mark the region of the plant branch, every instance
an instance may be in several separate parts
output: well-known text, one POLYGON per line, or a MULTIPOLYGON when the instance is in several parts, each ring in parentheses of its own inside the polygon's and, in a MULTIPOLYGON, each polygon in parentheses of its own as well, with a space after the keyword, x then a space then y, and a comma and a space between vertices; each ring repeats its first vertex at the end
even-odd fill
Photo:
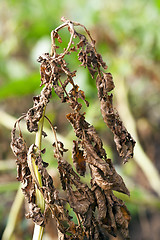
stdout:
MULTIPOLYGON (((1 125, 6 128, 10 130, 12 130, 13 126, 17 120, 16 118, 2 110, 0 110, 0 125, 1 125)), ((53 141, 53 134, 51 130, 46 128, 44 128, 44 131, 47 132, 47 138, 43 140, 50 142, 51 144, 53 141)), ((64 137, 58 133, 56 133, 59 140, 65 143, 65 145, 67 145, 71 146, 71 142, 64 137)), ((21 130, 23 133, 24 134, 31 135, 31 133, 26 129, 26 125, 22 120, 21 123, 21 130)))
MULTIPOLYGON (((41 150, 42 140, 42 135, 44 119, 45 112, 45 108, 44 107, 43 115, 39 122, 38 127, 38 132, 36 133, 35 144, 38 148, 40 150, 41 150)), ((36 186, 36 201, 37 205, 41 208, 42 212, 44 212, 45 204, 45 202, 42 194, 38 188, 37 189, 37 184, 36 186)), ((33 236, 33 240, 41 240, 43 235, 44 229, 43 227, 35 224, 34 232, 33 236)), ((35 163, 34 158, 30 156, 28 154, 29 158, 31 157, 32 165, 34 169, 33 168, 36 178, 38 181, 39 186, 42 187, 42 183, 41 174, 39 173, 37 165, 35 163)))

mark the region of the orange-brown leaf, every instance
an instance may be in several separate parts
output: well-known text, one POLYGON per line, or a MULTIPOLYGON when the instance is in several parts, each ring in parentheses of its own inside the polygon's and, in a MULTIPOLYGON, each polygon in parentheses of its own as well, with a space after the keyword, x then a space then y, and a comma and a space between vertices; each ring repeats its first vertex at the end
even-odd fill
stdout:
POLYGON ((83 155, 83 151, 79 149, 78 144, 78 142, 77 141, 73 141, 73 149, 72 154, 73 158, 73 162, 75 165, 77 172, 82 176, 86 175, 85 174, 86 168, 86 163, 85 159, 83 155))

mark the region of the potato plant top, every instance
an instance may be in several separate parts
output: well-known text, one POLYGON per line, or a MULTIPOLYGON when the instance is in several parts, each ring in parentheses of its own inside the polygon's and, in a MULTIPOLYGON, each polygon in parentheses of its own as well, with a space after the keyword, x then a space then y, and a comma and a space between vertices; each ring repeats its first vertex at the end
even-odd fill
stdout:
POLYGON ((33 98, 34 104, 24 115, 17 120, 12 131, 12 138, 11 147, 16 157, 17 169, 17 178, 23 185, 22 190, 29 205, 29 212, 25 215, 34 221, 36 225, 44 227, 50 214, 56 220, 59 239, 96 239, 94 240, 105 239, 110 234, 116 237, 118 233, 125 239, 129 239, 128 225, 130 220, 130 215, 123 201, 119 199, 113 194, 113 190, 129 195, 129 192, 122 178, 116 171, 112 163, 111 159, 108 158, 101 139, 92 125, 86 121, 82 105, 79 100, 80 98, 89 108, 89 103, 86 99, 85 94, 74 81, 76 74, 76 70, 71 72, 64 57, 69 54, 71 60, 73 51, 78 52, 78 58, 84 68, 88 69, 93 79, 93 85, 95 78, 98 92, 98 97, 100 101, 102 115, 105 123, 110 128, 113 133, 116 146, 118 152, 123 161, 127 162, 129 158, 133 157, 133 151, 135 142, 124 126, 117 111, 113 106, 112 100, 113 96, 110 92, 115 88, 111 72, 106 72, 107 66, 103 60, 101 55, 96 52, 95 43, 86 27, 79 23, 62 18, 63 24, 51 32, 52 45, 51 46, 51 54, 45 53, 37 59, 40 64, 41 82, 42 89, 41 93, 33 98), (64 148, 64 144, 57 139, 56 128, 45 115, 45 110, 53 92, 59 97, 62 103, 69 104, 72 111, 66 117, 72 126, 77 139, 73 141, 72 157, 76 172, 64 157, 64 152, 69 150, 64 148), (47 169, 48 164, 44 162, 42 158, 44 151, 41 147, 42 136, 48 136, 43 130, 43 122, 45 118, 49 122, 53 132, 54 140, 53 146, 54 150, 54 156, 58 163, 58 169, 62 188, 65 193, 65 197, 61 198, 47 169), (19 124, 23 118, 26 122, 28 132, 36 132, 36 142, 28 147, 23 137, 19 124), (70 39, 67 48, 61 53, 57 53, 58 44, 62 42, 59 32, 62 28, 67 28, 70 34, 70 39), (85 177, 86 165, 89 167, 91 178, 91 187, 84 183, 82 183, 79 175, 85 177), (66 203, 68 203, 77 216, 78 224, 74 223, 66 208, 66 203), (78 26, 84 29, 85 35, 77 32, 78 26), (78 38, 78 43, 74 44, 74 38, 78 38))

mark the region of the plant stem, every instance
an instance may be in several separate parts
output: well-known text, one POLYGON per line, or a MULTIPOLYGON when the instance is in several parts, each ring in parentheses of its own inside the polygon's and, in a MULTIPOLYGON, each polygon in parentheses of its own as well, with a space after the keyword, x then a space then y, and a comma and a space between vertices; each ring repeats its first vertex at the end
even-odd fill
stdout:
POLYGON ((38 225, 35 224, 33 237, 32 240, 41 240, 43 236, 44 231, 44 227, 42 227, 38 225))
MULTIPOLYGON (((39 122, 38 127, 38 132, 36 134, 35 141, 35 145, 39 148, 37 149, 41 150, 42 136, 43 127, 45 111, 45 109, 44 107, 43 115, 39 122)), ((44 199, 42 194, 38 189, 36 186, 36 204, 40 207, 42 212, 44 212, 45 204, 44 199)), ((33 240, 41 240, 43 236, 44 228, 45 227, 40 226, 35 224, 33 238, 33 240)), ((38 168, 36 164, 35 163, 34 159, 32 157, 32 162, 35 174, 37 179, 40 186, 41 188, 42 186, 42 182, 41 175, 38 171, 38 168)))

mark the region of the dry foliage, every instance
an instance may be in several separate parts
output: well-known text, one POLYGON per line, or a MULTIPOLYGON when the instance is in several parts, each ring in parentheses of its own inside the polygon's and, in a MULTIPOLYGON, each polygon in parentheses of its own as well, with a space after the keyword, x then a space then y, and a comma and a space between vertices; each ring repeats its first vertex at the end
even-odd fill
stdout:
MULTIPOLYGON (((108 159, 101 139, 96 132, 95 128, 85 120, 85 114, 82 110, 82 105, 79 101, 81 98, 89 108, 89 104, 85 97, 84 93, 74 81, 76 75, 76 71, 70 71, 64 58, 66 54, 71 54, 72 50, 78 52, 78 58, 82 66, 88 69, 93 79, 96 75, 96 84, 98 91, 98 97, 100 101, 102 114, 104 121, 114 134, 114 138, 118 153, 123 158, 125 163, 133 154, 133 150, 135 142, 124 126, 117 112, 114 108, 112 102, 112 94, 108 94, 114 87, 114 85, 111 73, 104 72, 108 68, 100 55, 96 52, 95 43, 87 29, 81 24, 62 18, 63 24, 51 32, 52 43, 51 54, 45 54, 39 57, 41 77, 41 86, 44 86, 40 94, 34 98, 34 105, 25 115, 18 119, 12 131, 12 141, 11 146, 16 157, 17 169, 17 179, 24 184, 23 191, 28 202, 30 211, 26 216, 31 219, 38 225, 45 226, 48 216, 49 211, 56 220, 59 239, 107 239, 108 234, 115 236, 119 234, 125 239, 129 239, 128 225, 130 220, 130 215, 123 201, 119 199, 113 194, 113 190, 129 195, 129 192, 122 178, 116 171, 112 163, 111 159, 108 159), (58 162, 58 169, 63 190, 65 191, 65 199, 61 199, 57 190, 55 189, 53 181, 46 169, 47 165, 42 159, 43 150, 38 149, 36 145, 32 145, 28 148, 22 135, 20 127, 18 137, 16 133, 17 126, 23 117, 24 118, 29 132, 38 132, 38 124, 49 101, 53 90, 63 103, 67 103, 73 111, 66 116, 73 128, 77 139, 73 141, 73 147, 72 152, 73 160, 77 173, 73 169, 71 165, 65 160, 63 154, 67 151, 64 147, 63 143, 57 140, 55 128, 51 125, 56 140, 53 144, 54 150, 54 156, 58 162), (70 34, 70 40, 66 49, 61 54, 57 54, 56 50, 58 46, 56 44, 56 38, 60 44, 62 40, 57 32, 67 26, 70 34), (45 210, 43 213, 40 208, 36 203, 36 187, 41 191, 45 201, 45 210), (85 176, 86 169, 86 165, 89 166, 91 177, 91 187, 81 182, 79 175, 85 176), (33 166, 28 156, 34 159, 42 178, 42 186, 41 188, 34 173, 33 166), (79 224, 75 224, 65 207, 67 202, 75 213, 79 224), (88 41, 85 35, 78 33, 75 29, 76 26, 81 26, 85 31, 90 41, 88 41), (79 39, 78 45, 73 43, 74 37, 79 39), (71 90, 67 91, 67 85, 71 85, 71 90), (61 74, 65 75, 65 80, 62 81, 61 74)), ((50 120, 46 117, 50 124, 50 120)))

